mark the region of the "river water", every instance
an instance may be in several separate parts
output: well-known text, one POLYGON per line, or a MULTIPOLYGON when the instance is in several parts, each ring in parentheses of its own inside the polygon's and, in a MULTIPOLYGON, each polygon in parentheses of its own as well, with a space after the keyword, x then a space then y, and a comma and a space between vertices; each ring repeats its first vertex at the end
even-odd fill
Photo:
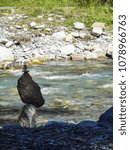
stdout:
MULTIPOLYGON (((45 105, 38 109, 37 110, 37 121, 39 125, 45 123, 49 120, 54 120, 72 122, 78 122, 84 120, 98 120, 100 114, 112 106, 113 98, 113 90, 112 85, 113 81, 112 64, 112 60, 108 60, 92 61, 76 61, 54 62, 48 62, 42 65, 34 66, 30 69, 30 73, 34 81, 38 83, 41 88, 42 93, 45 100, 45 105)), ((14 71, 10 71, 10 74, 0 74, 0 124, 12 123, 16 122, 22 108, 24 104, 21 101, 16 88, 18 78, 22 75, 22 70, 16 70, 14 71)))

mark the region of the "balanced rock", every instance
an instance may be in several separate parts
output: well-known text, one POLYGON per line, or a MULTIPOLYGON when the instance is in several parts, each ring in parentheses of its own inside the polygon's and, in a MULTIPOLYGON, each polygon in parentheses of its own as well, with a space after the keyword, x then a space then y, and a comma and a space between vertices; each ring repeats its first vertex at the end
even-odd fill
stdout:
POLYGON ((36 108, 32 105, 24 105, 20 115, 18 121, 21 127, 36 127, 36 108))
POLYGON ((42 96, 39 85, 35 82, 32 79, 32 78, 28 72, 26 72, 28 71, 24 72, 22 76, 18 79, 17 88, 20 96, 23 102, 27 104, 31 104, 35 106, 36 107, 41 107, 44 103, 45 102, 43 97, 42 96))

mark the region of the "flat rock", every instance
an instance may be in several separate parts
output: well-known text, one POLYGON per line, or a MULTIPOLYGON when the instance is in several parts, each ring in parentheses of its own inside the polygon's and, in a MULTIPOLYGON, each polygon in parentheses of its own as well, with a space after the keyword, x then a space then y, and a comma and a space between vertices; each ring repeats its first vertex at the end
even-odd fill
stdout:
POLYGON ((58 40, 65 40, 66 36, 66 35, 65 31, 59 31, 61 32, 57 32, 53 33, 52 37, 57 39, 58 40))
POLYGON ((106 28, 105 27, 105 23, 99 22, 95 22, 92 24, 92 28, 97 27, 101 28, 102 29, 106 28))
POLYGON ((75 22, 74 24, 74 28, 80 30, 84 29, 85 28, 85 24, 80 22, 75 22))
POLYGON ((71 54, 70 57, 71 60, 75 60, 79 61, 80 60, 85 60, 85 56, 82 54, 71 54))
POLYGON ((1 46, 0 47, 0 61, 13 61, 14 60, 14 56, 11 50, 11 49, 1 46))
POLYGON ((60 54, 67 55, 73 54, 76 48, 75 47, 73 44, 69 44, 71 45, 66 45, 61 47, 60 49, 59 47, 59 51, 62 53, 60 54))

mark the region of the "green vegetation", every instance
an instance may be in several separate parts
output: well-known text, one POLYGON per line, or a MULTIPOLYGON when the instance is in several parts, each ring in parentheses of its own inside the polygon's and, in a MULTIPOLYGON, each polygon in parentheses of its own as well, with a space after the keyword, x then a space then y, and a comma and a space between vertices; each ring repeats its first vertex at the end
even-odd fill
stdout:
POLYGON ((88 26, 91 26, 93 22, 99 21, 97 22, 102 22, 106 23, 109 27, 112 26, 112 0, 52 0, 54 1, 50 0, 0 0, 0 6, 5 7, 3 6, 10 7, 14 7, 17 12, 26 14, 30 16, 36 16, 40 15, 44 13, 45 14, 54 13, 64 15, 66 19, 65 24, 66 25, 68 26, 73 24, 74 22, 79 21, 83 22, 84 23, 88 26))

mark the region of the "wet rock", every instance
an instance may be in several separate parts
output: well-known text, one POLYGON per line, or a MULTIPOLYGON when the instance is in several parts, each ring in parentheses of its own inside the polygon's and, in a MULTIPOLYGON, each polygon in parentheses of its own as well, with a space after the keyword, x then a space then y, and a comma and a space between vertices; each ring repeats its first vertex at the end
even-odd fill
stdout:
POLYGON ((27 104, 31 104, 35 106, 36 107, 41 107, 44 103, 44 98, 42 96, 39 85, 37 83, 33 81, 31 76, 30 76, 28 72, 24 72, 22 76, 18 79, 17 88, 20 96, 23 102, 27 104))
POLYGON ((98 121, 98 125, 103 126, 103 127, 112 129, 113 127, 113 107, 110 108, 105 112, 101 115, 98 121))
POLYGON ((0 61, 13 61, 14 60, 14 56, 11 50, 11 49, 6 48, 2 46, 0 46, 0 61))
POLYGON ((18 119, 18 121, 21 127, 36 127, 36 108, 32 105, 28 104, 30 105, 24 105, 20 115, 18 119))
POLYGON ((84 23, 79 22, 75 22, 74 24, 74 28, 80 30, 84 29, 85 27, 84 23))

